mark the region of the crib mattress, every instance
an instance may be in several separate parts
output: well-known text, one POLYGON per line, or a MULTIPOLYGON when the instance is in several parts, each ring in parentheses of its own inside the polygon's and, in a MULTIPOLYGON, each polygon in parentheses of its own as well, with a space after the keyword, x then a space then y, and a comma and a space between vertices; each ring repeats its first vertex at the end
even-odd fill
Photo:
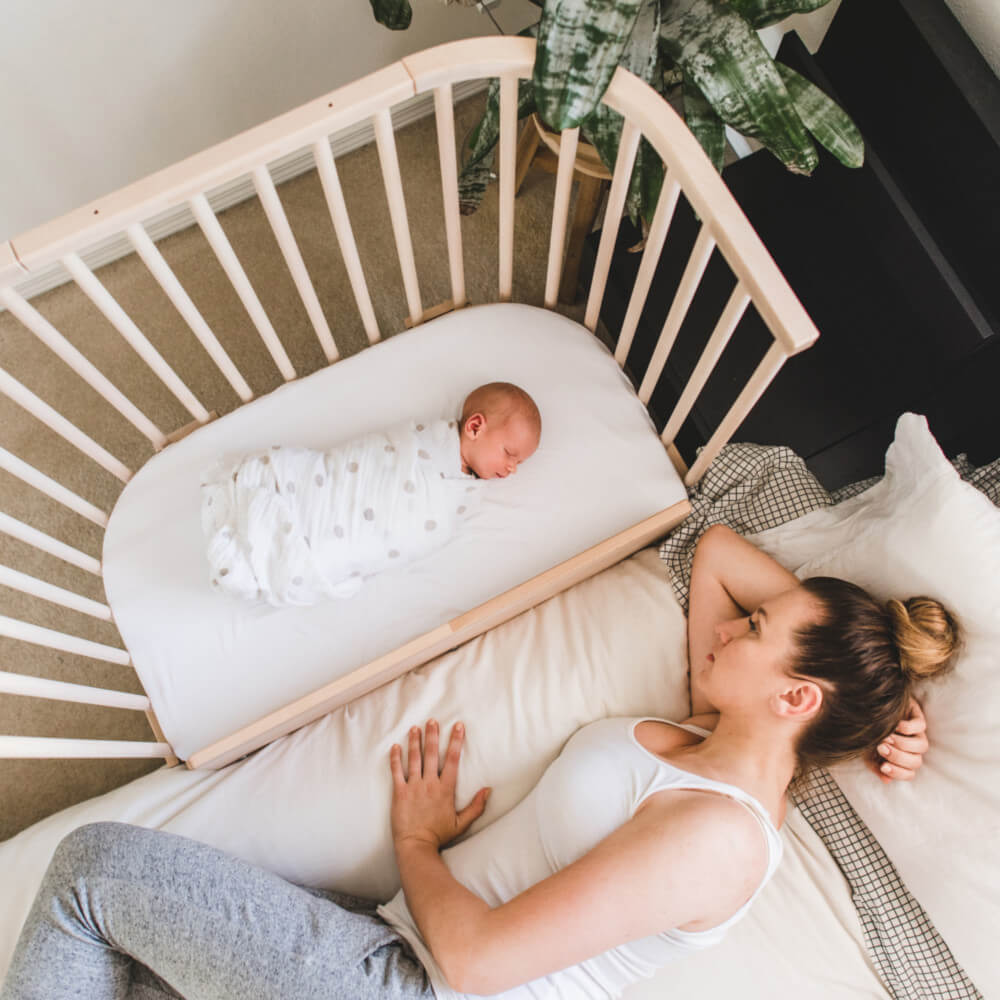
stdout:
POLYGON ((501 304, 463 309, 391 338, 310 376, 288 384, 197 431, 151 459, 126 486, 110 518, 104 542, 104 586, 120 632, 167 739, 183 758, 685 498, 685 491, 643 407, 607 349, 581 325, 548 310, 521 305, 501 304), (515 381, 535 397, 544 419, 541 446, 513 477, 484 485, 481 510, 448 545, 416 563, 372 577, 355 598, 304 608, 261 608, 211 590, 199 517, 201 473, 217 460, 282 444, 322 449, 405 419, 457 415, 464 397, 476 385, 493 380, 515 381))
MULTIPOLYGON (((385 901, 399 888, 389 831, 390 778, 387 765, 389 746, 412 726, 434 716, 447 726, 461 718, 469 729, 459 777, 459 798, 465 800, 485 783, 494 789, 480 826, 502 815, 526 794, 575 729, 599 717, 648 715, 681 718, 687 713, 685 620, 655 551, 645 550, 523 615, 219 772, 163 769, 44 820, 0 846, 0 881, 6 892, 0 914, 0 981, 4 976, 20 928, 57 842, 69 831, 90 821, 119 820, 187 835, 222 848, 300 884, 333 888, 385 901)), ((793 808, 783 827, 784 857, 780 867, 751 910, 718 947, 688 956, 626 992, 624 1000, 767 1000, 778 996, 803 1000, 885 1000, 888 996, 866 958, 861 930, 846 882, 818 839, 793 808)))

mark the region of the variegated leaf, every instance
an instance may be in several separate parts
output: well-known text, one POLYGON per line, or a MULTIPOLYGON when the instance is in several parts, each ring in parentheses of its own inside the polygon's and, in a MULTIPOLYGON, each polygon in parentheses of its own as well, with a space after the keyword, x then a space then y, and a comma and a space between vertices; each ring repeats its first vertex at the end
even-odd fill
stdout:
POLYGON ((401 30, 409 27, 412 17, 412 9, 408 0, 370 0, 371 5, 376 21, 393 30, 401 30))
POLYGON ((596 108, 622 57, 641 8, 656 5, 659 0, 546 0, 539 26, 538 43, 533 78, 538 109, 543 122, 556 131, 578 126, 596 108))
POLYGON ((723 0, 664 0, 662 39, 667 50, 689 80, 697 86, 722 120, 743 134, 755 137, 792 171, 807 174, 812 172, 818 161, 817 153, 770 56, 754 29, 723 0))
POLYGON ((725 152, 725 127, 723 122, 699 89, 691 80, 685 80, 683 86, 684 116, 687 126, 696 137, 718 171, 722 170, 725 152))
POLYGON ((789 67, 776 61, 777 68, 793 101, 798 114, 815 139, 846 166, 856 168, 862 166, 864 161, 864 141, 855 123, 839 105, 811 82, 789 67))
POLYGON ((730 0, 731 7, 744 17, 756 30, 778 22, 793 14, 809 12, 826 5, 831 0, 730 0))

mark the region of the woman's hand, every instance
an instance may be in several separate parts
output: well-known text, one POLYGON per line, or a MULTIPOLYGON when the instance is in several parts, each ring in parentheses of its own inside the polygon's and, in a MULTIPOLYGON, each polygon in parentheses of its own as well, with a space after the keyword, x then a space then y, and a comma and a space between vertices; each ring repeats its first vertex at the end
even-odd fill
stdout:
POLYGON ((911 698, 907 712, 892 735, 879 745, 870 763, 871 768, 878 774, 883 783, 888 783, 893 780, 912 780, 923 763, 923 756, 929 747, 929 743, 926 733, 927 724, 922 708, 915 698, 911 698))
POLYGON ((431 845, 437 850, 464 833, 483 812, 490 792, 488 788, 480 789, 469 804, 459 812, 455 805, 455 789, 465 727, 459 722, 452 729, 443 765, 439 774, 439 726, 435 720, 427 722, 423 753, 421 753, 421 731, 418 726, 410 729, 407 766, 404 772, 402 747, 395 743, 390 750, 390 765, 393 781, 393 798, 391 810, 391 826, 394 842, 397 846, 408 840, 420 841, 431 845))

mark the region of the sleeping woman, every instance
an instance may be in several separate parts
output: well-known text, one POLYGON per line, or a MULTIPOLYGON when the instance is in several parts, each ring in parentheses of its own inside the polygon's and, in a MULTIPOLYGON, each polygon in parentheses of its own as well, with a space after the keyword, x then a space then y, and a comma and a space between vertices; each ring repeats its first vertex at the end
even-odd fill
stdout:
POLYGON ((506 478, 536 450, 542 428, 538 408, 528 393, 511 383, 497 382, 479 386, 465 398, 460 419, 426 419, 367 434, 325 451, 276 445, 268 450, 210 470, 202 487, 201 521, 206 540, 210 584, 218 592, 275 606, 310 605, 333 598, 349 598, 358 592, 368 576, 407 564, 447 544, 477 505, 479 494, 475 479, 506 478))
POLYGON ((731 531, 716 526, 703 535, 694 559, 688 627, 692 715, 682 722, 612 718, 592 723, 575 733, 526 799, 493 824, 449 848, 484 811, 487 788, 458 810, 454 791, 465 729, 456 724, 445 744, 435 721, 391 749, 392 831, 403 891, 383 907, 300 887, 195 841, 125 825, 96 823, 71 833, 58 847, 19 942, 1 1000, 88 998, 260 998, 266 1000, 441 998, 500 994, 507 1000, 590 1000, 613 997, 679 955, 710 946, 744 915, 779 863, 786 790, 795 773, 878 749, 884 778, 912 779, 928 746, 922 713, 910 694, 913 682, 946 669, 958 644, 957 624, 940 604, 924 597, 881 605, 852 584, 821 577, 803 583, 731 531))

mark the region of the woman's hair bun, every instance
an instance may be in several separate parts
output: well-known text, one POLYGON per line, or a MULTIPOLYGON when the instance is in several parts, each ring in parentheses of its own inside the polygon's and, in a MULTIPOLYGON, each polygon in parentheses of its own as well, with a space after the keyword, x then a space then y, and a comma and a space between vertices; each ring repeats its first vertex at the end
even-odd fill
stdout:
POLYGON ((954 618, 940 602, 924 596, 916 596, 904 602, 892 599, 886 605, 894 641, 898 650, 901 669, 912 681, 939 675, 951 669, 961 642, 960 629, 954 618))

